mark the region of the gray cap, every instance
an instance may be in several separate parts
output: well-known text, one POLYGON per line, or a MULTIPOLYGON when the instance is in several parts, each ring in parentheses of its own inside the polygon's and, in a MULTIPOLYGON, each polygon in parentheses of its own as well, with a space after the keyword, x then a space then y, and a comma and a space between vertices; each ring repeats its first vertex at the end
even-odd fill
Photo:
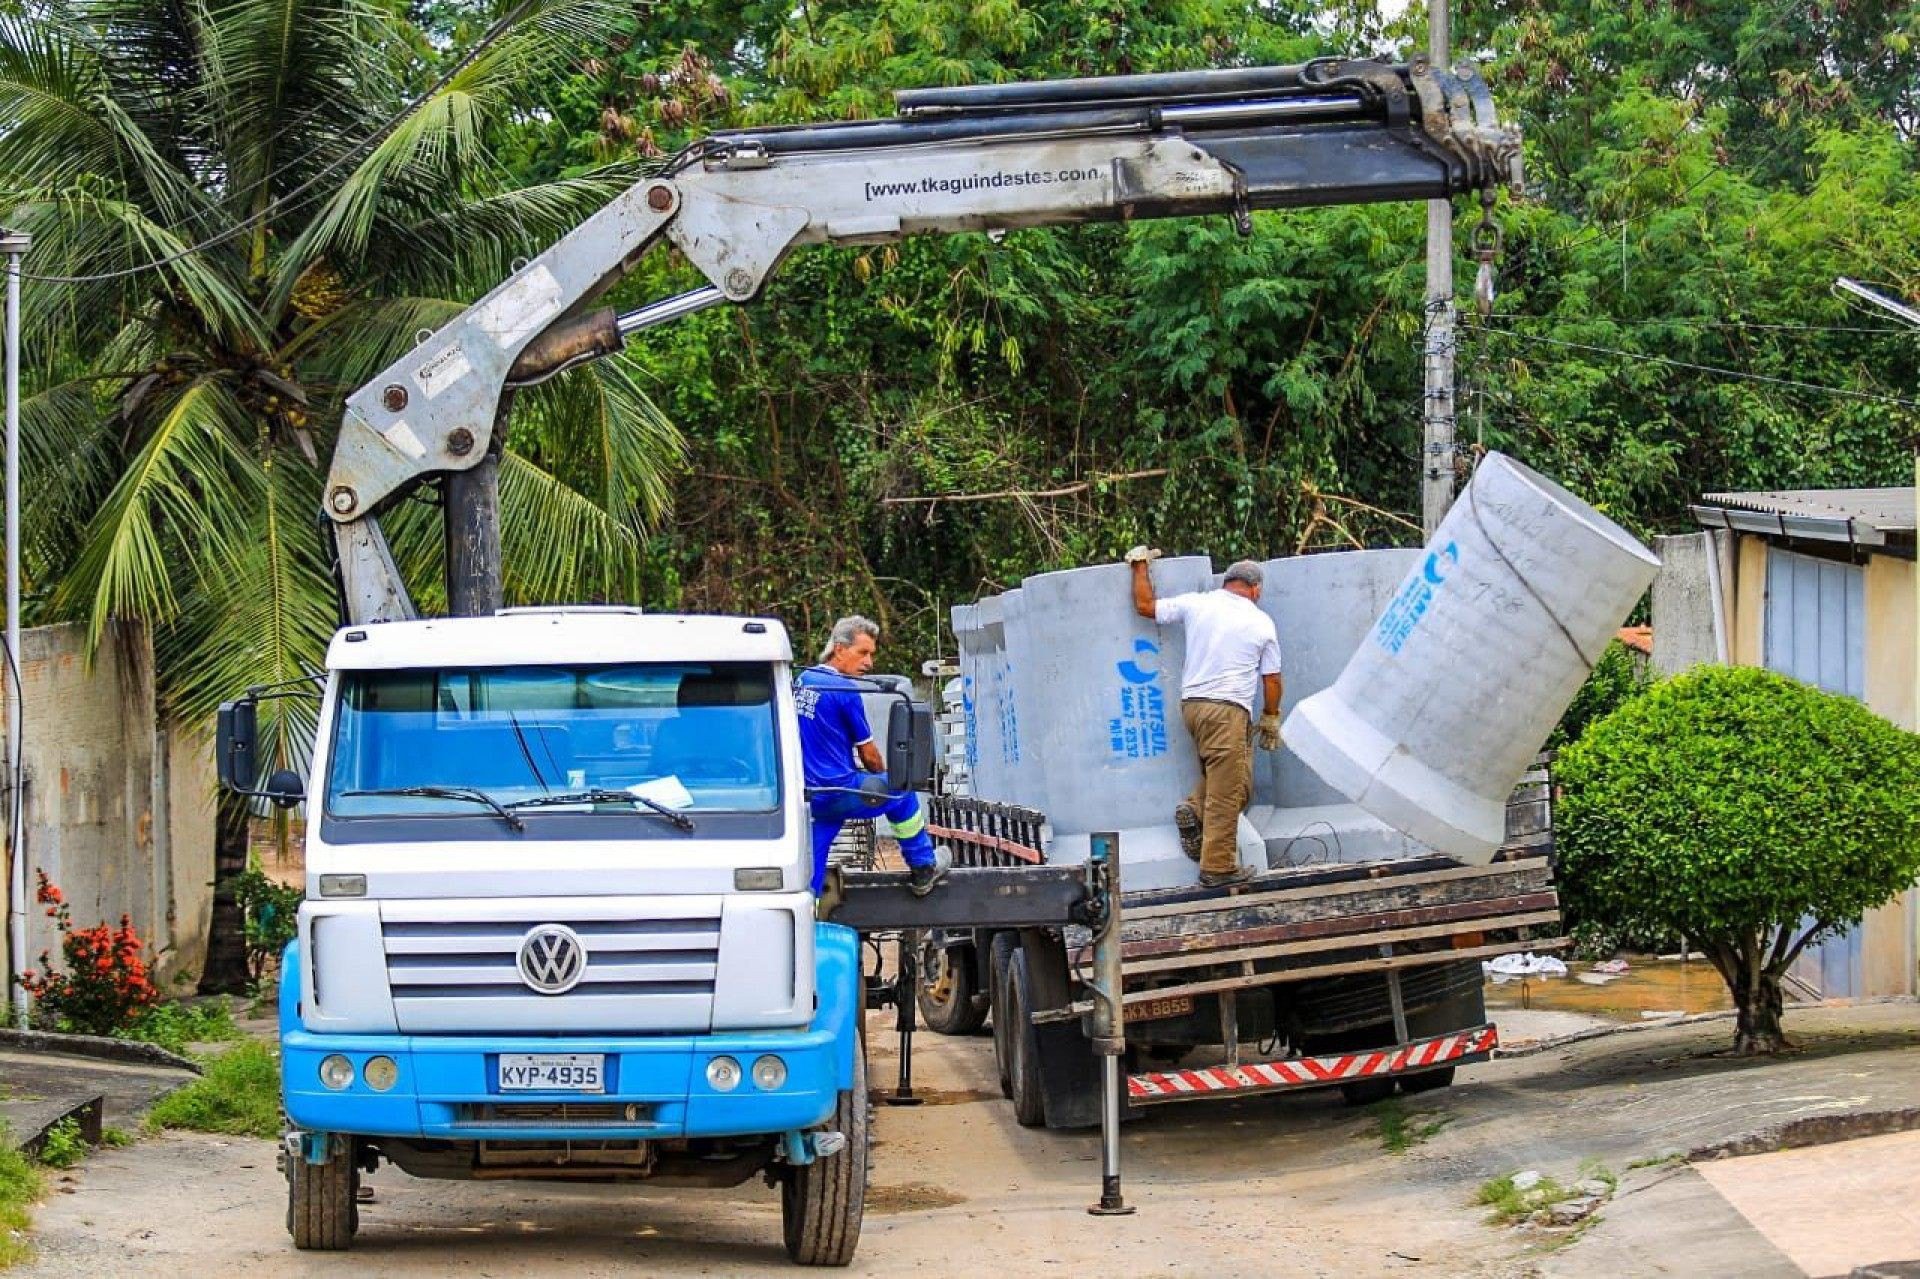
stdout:
POLYGON ((1234 563, 1225 571, 1223 583, 1239 582, 1254 588, 1262 587, 1264 574, 1260 564, 1250 560, 1242 560, 1234 563))

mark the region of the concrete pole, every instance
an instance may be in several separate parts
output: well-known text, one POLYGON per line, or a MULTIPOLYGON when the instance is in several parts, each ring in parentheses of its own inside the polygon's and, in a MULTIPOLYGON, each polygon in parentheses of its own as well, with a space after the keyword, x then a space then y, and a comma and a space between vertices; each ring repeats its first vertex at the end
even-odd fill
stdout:
POLYGON ((25 1027, 28 1013, 27 995, 16 979, 23 970, 26 947, 26 868, 23 854, 24 794, 10 783, 24 776, 19 763, 22 746, 24 716, 19 676, 21 665, 20 633, 19 430, 20 303, 21 259, 31 242, 27 234, 0 229, 0 250, 7 258, 4 341, 5 369, 5 485, 6 595, 5 642, 10 685, 7 700, 9 711, 7 760, 13 775, 9 779, 8 830, 9 886, 8 917, 11 1002, 15 1025, 25 1027))
MULTIPOLYGON (((1425 385, 1423 401, 1423 439, 1421 455, 1421 522, 1424 535, 1431 537, 1445 515, 1455 495, 1454 310, 1452 207, 1449 199, 1428 201, 1427 269, 1425 299, 1425 385)), ((1446 69, 1450 55, 1449 13, 1446 0, 1429 0, 1429 60, 1434 69, 1446 69)))

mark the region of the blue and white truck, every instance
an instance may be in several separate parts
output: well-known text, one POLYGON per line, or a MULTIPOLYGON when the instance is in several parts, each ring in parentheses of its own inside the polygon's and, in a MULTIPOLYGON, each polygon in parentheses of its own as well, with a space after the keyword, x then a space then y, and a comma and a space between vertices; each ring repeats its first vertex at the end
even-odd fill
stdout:
MULTIPOLYGON (((780 1186, 788 1253, 803 1264, 845 1264, 860 1235, 868 1133, 857 938, 847 927, 816 921, 788 637, 779 622, 737 617, 645 616, 633 610, 538 609, 344 628, 331 643, 308 790, 291 772, 268 779, 265 794, 307 804, 307 898, 284 962, 279 1006, 291 1233, 299 1248, 344 1249, 355 1231, 358 1177, 386 1161, 415 1176, 464 1179, 529 1178, 731 1186, 761 1175, 780 1186)), ((255 710, 244 700, 225 712, 220 742, 229 777, 243 781, 255 710)))

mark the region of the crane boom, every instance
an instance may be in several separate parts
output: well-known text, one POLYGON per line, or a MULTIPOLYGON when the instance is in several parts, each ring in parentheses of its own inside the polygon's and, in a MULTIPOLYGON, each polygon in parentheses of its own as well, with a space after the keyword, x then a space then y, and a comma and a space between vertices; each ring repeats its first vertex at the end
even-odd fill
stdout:
MULTIPOLYGON (((1248 233, 1252 210, 1433 199, 1520 183, 1520 135, 1498 123, 1486 84, 1472 68, 1323 59, 1301 65, 907 91, 896 95, 896 118, 716 133, 693 145, 657 174, 637 182, 349 397, 326 488, 348 614, 354 622, 413 616, 413 608, 378 527, 376 513, 426 479, 468 471, 494 455, 512 389, 619 350, 628 335, 723 302, 752 302, 791 251, 811 244, 883 244, 911 236, 1225 213, 1248 233), (706 277, 705 286, 622 315, 591 304, 664 240, 706 277)), ((464 535, 498 538, 488 518, 464 535)))

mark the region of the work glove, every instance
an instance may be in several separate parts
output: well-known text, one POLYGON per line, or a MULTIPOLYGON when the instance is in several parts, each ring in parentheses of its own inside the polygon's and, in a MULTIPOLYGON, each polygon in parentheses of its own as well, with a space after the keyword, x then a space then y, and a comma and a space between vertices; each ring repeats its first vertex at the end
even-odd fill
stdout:
POLYGON ((1280 716, 1276 713, 1268 713, 1260 719, 1257 729, 1257 741, 1261 749, 1269 751, 1277 751, 1282 743, 1280 716))
POLYGON ((1161 557, 1162 553, 1159 549, 1151 548, 1143 543, 1132 548, 1125 553, 1124 560, 1130 564, 1140 562, 1150 562, 1161 557))

